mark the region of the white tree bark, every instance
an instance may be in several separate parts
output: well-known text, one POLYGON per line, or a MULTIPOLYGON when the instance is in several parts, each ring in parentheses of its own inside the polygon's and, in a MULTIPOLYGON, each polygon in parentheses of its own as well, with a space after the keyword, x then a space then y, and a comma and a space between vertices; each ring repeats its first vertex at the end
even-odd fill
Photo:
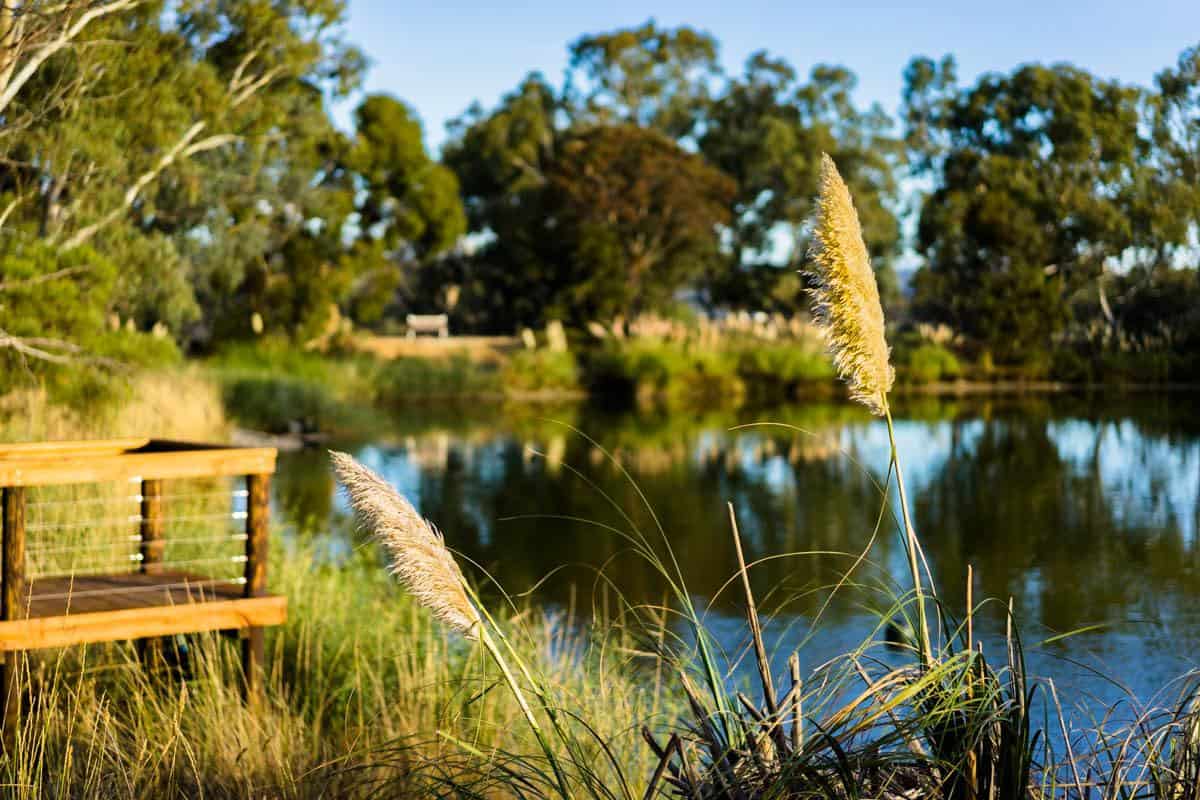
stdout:
POLYGON ((41 4, 31 0, 0 0, 0 47, 4 48, 0 60, 0 116, 4 112, 24 86, 35 74, 45 61, 71 44, 92 23, 107 16, 131 9, 144 0, 71 0, 56 4, 41 4), (30 22, 31 17, 42 23, 40 26, 30 22))

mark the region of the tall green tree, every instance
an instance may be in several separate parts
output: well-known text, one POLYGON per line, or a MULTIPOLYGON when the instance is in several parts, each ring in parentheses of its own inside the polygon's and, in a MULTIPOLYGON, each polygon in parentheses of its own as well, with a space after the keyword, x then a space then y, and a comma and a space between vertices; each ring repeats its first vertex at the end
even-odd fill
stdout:
POLYGON ((733 188, 726 177, 658 131, 633 125, 571 124, 561 96, 537 75, 529 77, 490 114, 476 108, 456 124, 444 157, 460 179, 471 225, 482 245, 471 259, 456 264, 453 279, 463 287, 460 313, 476 324, 502 331, 556 317, 578 320, 630 313, 662 300, 700 270, 717 251, 719 228, 727 219, 723 206, 733 188))
POLYGON ((217 317, 250 264, 263 264, 280 237, 315 226, 314 202, 324 151, 334 137, 322 99, 354 88, 362 57, 339 37, 343 4, 326 0, 286 0, 282 2, 189 0, 179 3, 133 2, 74 31, 72 40, 46 57, 15 93, 7 112, 24 124, 0 138, 4 167, 0 174, 5 213, 0 218, 10 241, 35 238, 64 253, 87 245, 123 264, 109 308, 145 327, 162 320, 177 332, 187 323, 202 320, 211 331, 210 299, 217 317), (45 108, 45 97, 70 98, 45 108))
POLYGON ((566 94, 572 112, 577 118, 604 124, 625 123, 658 129, 673 139, 685 138, 694 133, 702 121, 714 81, 720 76, 717 42, 711 35, 687 26, 661 28, 651 19, 640 26, 584 36, 571 43, 566 94))
POLYGON ((806 220, 811 217, 822 153, 833 155, 854 193, 869 249, 887 299, 895 300, 897 286, 891 261, 899 252, 900 234, 894 207, 896 191, 895 170, 901 144, 889 134, 891 121, 878 106, 862 112, 853 102, 854 75, 845 68, 821 65, 813 69, 807 82, 802 84, 792 66, 761 51, 749 57, 743 76, 732 79, 708 109, 698 147, 709 161, 737 181, 728 231, 729 269, 715 277, 716 293, 723 299, 752 303, 766 303, 765 297, 746 296, 739 288, 762 292, 765 288, 754 273, 776 275, 792 273, 800 266, 807 248, 806 220))
POLYGON ((432 159, 425 148, 421 123, 412 110, 401 101, 386 95, 369 95, 354 113, 356 133, 344 163, 357 188, 353 221, 358 237, 345 261, 354 266, 356 275, 348 304, 350 313, 360 322, 376 321, 406 281, 411 285, 417 283, 415 272, 456 245, 466 230, 466 218, 460 198, 458 180, 450 169, 432 159))
POLYGON ((916 242, 926 262, 916 280, 917 312, 927 318, 951 323, 1002 362, 1019 363, 1040 357, 1071 321, 1070 298, 1081 289, 1094 286, 1108 264, 1176 234, 1160 227, 1136 224, 1152 167, 1147 160, 1152 146, 1141 130, 1145 91, 1098 78, 1074 66, 1024 66, 1009 74, 986 74, 972 87, 958 87, 952 60, 915 59, 906 70, 905 107, 908 143, 914 163, 934 187, 922 202, 916 242))
POLYGON ((708 264, 718 258, 719 228, 728 222, 727 204, 734 191, 733 182, 699 156, 687 152, 663 134, 631 125, 592 127, 568 138, 550 171, 548 205, 560 211, 549 219, 547 234, 561 233, 571 244, 570 262, 571 282, 566 299, 574 316, 609 318, 617 314, 628 316, 663 305, 675 290, 702 274, 708 264))

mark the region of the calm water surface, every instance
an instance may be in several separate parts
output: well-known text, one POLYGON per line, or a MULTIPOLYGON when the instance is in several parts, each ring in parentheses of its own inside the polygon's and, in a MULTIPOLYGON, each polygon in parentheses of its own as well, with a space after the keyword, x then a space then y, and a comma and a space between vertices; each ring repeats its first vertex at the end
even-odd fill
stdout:
MULTIPOLYGON (((709 624, 730 651, 744 644, 738 595, 728 590, 714 598, 735 567, 726 503, 735 508, 749 559, 792 553, 754 568, 754 585, 774 616, 767 629, 781 667, 795 646, 809 666, 846 651, 874 631, 887 594, 877 590, 842 590, 816 627, 812 624, 832 585, 871 541, 885 503, 879 487, 887 473, 888 447, 885 425, 848 404, 816 404, 755 411, 617 413, 591 408, 538 409, 454 408, 415 410, 384 420, 372 441, 338 442, 401 489, 445 532, 448 543, 491 571, 510 593, 524 591, 550 575, 534 594, 544 604, 585 609, 614 600, 596 589, 600 572, 630 601, 660 601, 663 582, 605 526, 657 536, 656 516, 695 596, 710 601, 709 624), (767 421, 783 425, 733 428, 767 421)), ((1090 671, 1096 666, 1146 700, 1200 662, 1200 425, 1196 394, 1173 394, 904 401, 897 410, 897 434, 917 526, 944 601, 956 615, 964 609, 967 566, 974 567, 974 597, 1011 598, 1026 640, 1030 672, 1054 678, 1061 693, 1113 703, 1125 690, 1090 671), (1064 640, 1045 641, 1080 628, 1088 629, 1064 640)), ((278 512, 300 536, 330 534, 333 557, 363 544, 331 482, 322 451, 284 454, 275 487, 278 512)), ((870 584, 907 583, 903 552, 894 522, 887 516, 857 577, 870 584)), ((994 645, 1003 629, 998 606, 978 624, 994 645)))

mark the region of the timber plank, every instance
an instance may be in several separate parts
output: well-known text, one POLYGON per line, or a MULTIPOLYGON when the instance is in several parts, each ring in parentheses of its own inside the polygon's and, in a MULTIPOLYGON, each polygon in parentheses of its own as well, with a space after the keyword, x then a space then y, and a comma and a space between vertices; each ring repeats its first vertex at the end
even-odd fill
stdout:
POLYGON ((47 648, 72 644, 158 636, 213 630, 239 629, 280 624, 286 619, 286 598, 281 596, 243 597, 243 586, 230 582, 214 583, 211 577, 180 571, 128 573, 40 578, 30 584, 26 599, 30 618, 0 622, 0 651, 47 648))
POLYGON ((141 607, 0 622, 0 650, 26 650, 59 647, 76 644, 162 636, 216 630, 230 630, 282 624, 286 619, 286 598, 281 596, 260 597, 141 607))
POLYGON ((0 460, 0 485, 14 487, 128 481, 133 479, 152 480, 172 478, 190 478, 271 473, 275 469, 276 452, 275 448, 200 448, 202 449, 153 452, 128 452, 115 454, 54 456, 36 452, 20 456, 11 455, 0 460))

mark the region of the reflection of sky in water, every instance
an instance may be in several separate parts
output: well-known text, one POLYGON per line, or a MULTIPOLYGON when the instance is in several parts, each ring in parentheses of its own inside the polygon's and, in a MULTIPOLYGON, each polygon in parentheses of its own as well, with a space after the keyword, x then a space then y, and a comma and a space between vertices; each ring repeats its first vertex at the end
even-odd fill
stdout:
POLYGON ((1048 423, 1048 431, 1063 458, 1085 475, 1097 470, 1105 495, 1110 498, 1125 527, 1147 526, 1178 529, 1188 547, 1195 545, 1198 516, 1200 512, 1200 449, 1195 442, 1172 441, 1165 436, 1149 437, 1140 432, 1131 420, 1097 425, 1083 420, 1067 420, 1048 423))
MULTIPOLYGON (((1110 591, 1108 597, 1074 597, 1059 614, 1080 615, 1071 624, 1118 623, 1029 653, 1031 671, 1054 676, 1061 689, 1080 688, 1108 700, 1119 699, 1119 690, 1065 659, 1081 656, 1114 671, 1144 698, 1154 694, 1194 663, 1189 655, 1200 645, 1200 569, 1193 568, 1200 506, 1200 439, 1165 426, 1152 429, 1135 417, 1094 420, 1063 414, 1040 423, 1026 419, 965 417, 950 420, 897 420, 896 433, 906 479, 914 503, 934 495, 924 513, 938 544, 962 551, 945 555, 945 568, 966 573, 963 559, 1012 559, 992 566, 1029 620, 1047 619, 1063 594, 1110 591), (1009 470, 1011 451, 1020 451, 1027 436, 1037 439, 1022 456, 1040 466, 1057 458, 1040 477, 1040 491, 1052 495, 1068 488, 1081 494, 1052 506, 1039 523, 1071 528, 1067 533, 1049 529, 1017 541, 1032 541, 1032 552, 1005 550, 1006 530, 993 526, 985 532, 960 526, 963 516, 944 521, 938 515, 947 511, 989 524, 1004 509, 1020 521, 1030 497, 1010 495, 990 497, 993 470, 1009 470), (1085 586, 1063 585, 1073 566, 1052 546, 1060 534, 1078 536, 1080 577, 1093 577, 1085 586), (986 442, 995 461, 977 464, 986 442), (1092 486, 1097 498, 1081 496, 1092 486)), ((707 510, 732 501, 750 558, 779 552, 780 543, 839 542, 844 548, 862 547, 870 530, 856 539, 836 536, 848 520, 870 524, 879 510, 862 470, 881 481, 888 471, 889 445, 885 423, 861 417, 814 426, 815 436, 768 427, 729 431, 738 420, 711 420, 697 426, 644 436, 580 426, 609 447, 639 482, 656 486, 655 504, 704 506, 704 539, 686 539, 688 522, 657 506, 667 528, 681 534, 695 551, 696 541, 711 543, 712 554, 692 554, 727 560, 728 520, 707 510), (830 508, 856 502, 860 507, 839 515, 830 508)), ((563 431, 516 435, 503 424, 464 436, 440 430, 370 444, 354 452, 445 528, 450 544, 492 561, 524 539, 551 536, 556 546, 514 551, 543 558, 536 566, 544 572, 573 557, 571 536, 597 536, 559 523, 524 525, 499 520, 535 510, 596 517, 603 504, 584 502, 594 492, 555 461, 564 461, 563 431)), ((850 609, 813 634, 813 659, 846 651, 873 627, 873 619, 850 609)), ((568 431, 565 463, 594 477, 605 475, 608 491, 620 483, 617 470, 568 431)), ((809 620, 803 613, 771 622, 781 667, 809 620)), ((905 585, 907 568, 895 525, 885 520, 882 533, 893 544, 874 554, 905 585)), ((745 629, 728 609, 714 610, 709 620, 725 645, 736 650, 745 629)), ((980 633, 1001 636, 996 621, 979 620, 980 633)), ((948 574, 941 580, 961 595, 961 574, 948 574)), ((1021 474, 1007 476, 1006 491, 1022 492, 1021 474)), ((1032 625, 1025 631, 1031 642, 1046 635, 1032 625)), ((346 513, 344 498, 337 499, 335 509, 346 513)), ((620 502, 636 506, 629 493, 620 502)))

